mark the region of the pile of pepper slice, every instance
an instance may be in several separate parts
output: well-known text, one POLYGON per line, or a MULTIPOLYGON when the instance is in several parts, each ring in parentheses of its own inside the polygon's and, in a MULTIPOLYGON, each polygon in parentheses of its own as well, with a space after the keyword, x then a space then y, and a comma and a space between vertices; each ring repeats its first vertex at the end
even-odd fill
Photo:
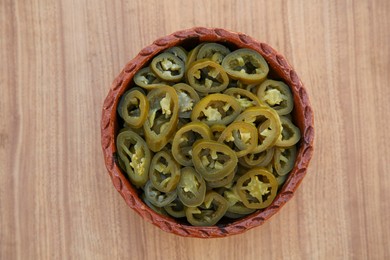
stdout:
POLYGON ((201 43, 188 52, 183 47, 175 46, 155 56, 148 66, 139 70, 121 98, 116 110, 124 125, 117 135, 116 144, 119 166, 127 175, 132 184, 140 189, 141 197, 148 206, 158 213, 185 221, 194 226, 209 226, 217 224, 223 217, 231 219, 241 218, 258 210, 268 207, 272 202, 294 166, 300 134, 299 128, 294 125, 291 113, 293 109, 293 96, 291 90, 284 82, 268 78, 269 68, 264 58, 256 51, 249 49, 240 49, 232 50, 220 43, 201 43))

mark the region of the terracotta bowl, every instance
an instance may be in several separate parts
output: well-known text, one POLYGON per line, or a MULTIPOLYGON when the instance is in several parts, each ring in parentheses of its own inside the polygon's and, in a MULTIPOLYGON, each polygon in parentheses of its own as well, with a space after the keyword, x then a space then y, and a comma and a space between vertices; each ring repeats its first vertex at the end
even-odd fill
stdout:
POLYGON ((306 90, 294 69, 289 64, 284 57, 268 45, 257 41, 251 37, 241 33, 237 33, 218 28, 209 28, 197 27, 192 29, 182 30, 158 39, 152 44, 142 49, 134 59, 128 62, 114 81, 104 102, 101 123, 101 139, 105 162, 109 174, 115 187, 129 206, 144 219, 165 231, 187 237, 211 238, 228 236, 242 233, 250 229, 261 225, 282 208, 284 204, 291 199, 302 180, 306 174, 308 165, 313 153, 314 128, 313 123, 313 113, 306 90), (137 190, 129 181, 121 170, 116 159, 116 148, 115 141, 119 128, 116 110, 120 97, 131 84, 134 74, 140 69, 149 63, 154 56, 172 46, 180 45, 191 48, 201 42, 220 42, 234 49, 239 48, 249 48, 258 52, 265 58, 269 65, 271 78, 282 80, 288 84, 293 92, 294 100, 293 120, 300 129, 302 137, 298 145, 298 154, 295 165, 284 185, 270 206, 263 210, 258 211, 244 218, 209 227, 197 227, 188 225, 166 216, 159 215, 143 203, 138 194, 137 190))

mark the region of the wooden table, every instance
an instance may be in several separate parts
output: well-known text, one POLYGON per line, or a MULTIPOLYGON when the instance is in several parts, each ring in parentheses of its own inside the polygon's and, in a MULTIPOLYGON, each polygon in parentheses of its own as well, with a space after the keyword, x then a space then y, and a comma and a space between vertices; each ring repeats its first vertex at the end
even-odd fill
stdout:
POLYGON ((388 133, 390 126, 390 2, 386 0, 335 1, 204 1, 118 1, 68 0, 46 1, 0 0, 0 230, 0 259, 283 259, 390 259, 390 137, 388 133), (114 188, 104 166, 100 142, 100 128, 101 108, 112 81, 127 61, 136 55, 141 48, 161 36, 192 26, 221 27, 246 33, 272 46, 283 54, 295 68, 308 90, 315 114, 315 154, 306 177, 293 199, 270 221, 241 235, 228 238, 207 240, 183 238, 166 233, 144 221, 128 207, 114 188))

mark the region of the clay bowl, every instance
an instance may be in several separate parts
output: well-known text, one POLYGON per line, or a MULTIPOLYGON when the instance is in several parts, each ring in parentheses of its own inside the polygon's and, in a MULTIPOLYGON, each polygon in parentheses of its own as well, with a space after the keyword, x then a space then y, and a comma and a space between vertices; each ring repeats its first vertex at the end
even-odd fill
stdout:
POLYGON ((257 41, 251 37, 241 33, 237 33, 218 28, 209 28, 197 27, 192 29, 182 30, 158 39, 152 44, 142 49, 134 59, 128 62, 114 81, 104 102, 102 114, 101 129, 101 138, 105 164, 114 186, 122 196, 129 207, 139 214, 142 218, 167 232, 187 237, 211 238, 228 236, 242 233, 250 229, 261 225, 282 208, 284 204, 291 199, 302 180, 306 174, 308 165, 313 153, 314 128, 313 123, 313 112, 305 89, 295 70, 291 67, 284 57, 268 45, 257 41), (116 151, 115 140, 119 129, 116 109, 121 96, 131 83, 135 73, 150 62, 154 56, 166 49, 178 45, 191 48, 202 42, 221 42, 232 49, 239 48, 249 48, 257 51, 265 58, 269 65, 272 78, 282 80, 288 84, 292 90, 294 98, 293 120, 300 129, 302 137, 298 145, 298 155, 293 169, 281 190, 271 205, 264 210, 260 210, 244 218, 208 227, 195 227, 178 221, 172 218, 160 215, 144 204, 140 198, 136 189, 129 181, 119 167, 116 158, 116 151))

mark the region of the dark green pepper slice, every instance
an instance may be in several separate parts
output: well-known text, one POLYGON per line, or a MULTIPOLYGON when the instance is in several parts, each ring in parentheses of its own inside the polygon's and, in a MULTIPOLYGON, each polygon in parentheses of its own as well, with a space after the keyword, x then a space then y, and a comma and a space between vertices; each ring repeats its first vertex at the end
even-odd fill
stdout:
POLYGON ((240 105, 243 111, 249 107, 258 106, 264 107, 264 105, 255 94, 252 93, 247 90, 239 88, 229 88, 225 90, 224 94, 228 95, 233 96, 240 105))
POLYGON ((202 176, 191 167, 185 167, 181 169, 181 178, 179 183, 177 187, 177 193, 180 200, 184 205, 190 207, 194 207, 198 206, 202 204, 204 200, 206 192, 206 184, 202 176))
POLYGON ((141 128, 147 118, 147 114, 149 110, 149 103, 144 94, 140 90, 136 89, 132 89, 126 92, 125 92, 120 101, 118 105, 118 110, 117 108, 119 114, 128 126, 132 128, 141 128))
POLYGON ((299 128, 294 125, 287 117, 281 116, 280 119, 282 127, 282 131, 278 139, 275 144, 276 146, 281 147, 290 147, 296 144, 300 140, 301 136, 299 128))
POLYGON ((181 218, 186 216, 185 211, 186 208, 181 201, 177 198, 175 200, 168 205, 166 206, 164 206, 164 210, 171 216, 177 218, 181 218))
POLYGON ((253 50, 249 49, 242 48, 232 52, 225 57, 222 63, 222 66, 225 70, 233 79, 237 79, 244 83, 250 84, 253 83, 259 83, 263 81, 266 77, 269 71, 268 65, 264 58, 257 52, 253 50))
POLYGON ((262 102, 266 105, 272 108, 280 115, 284 115, 288 114, 292 111, 293 107, 293 97, 290 89, 283 81, 266 80, 258 87, 257 95, 262 102))
POLYGON ((230 53, 230 50, 226 47, 220 44, 216 43, 206 43, 200 48, 198 53, 197 56, 197 60, 205 59, 206 58, 211 60, 219 64, 221 64, 225 56, 230 53))
POLYGON ((241 107, 237 101, 231 96, 223 94, 210 94, 202 99, 195 106, 191 115, 191 121, 200 121, 205 123, 208 125, 220 124, 227 125, 233 121, 239 115, 241 111, 241 107))
POLYGON ((233 171, 237 164, 237 157, 234 151, 227 146, 218 142, 210 140, 199 140, 194 143, 192 151, 192 158, 195 169, 199 172, 206 181, 215 181, 220 180, 228 175, 233 171))
POLYGON ((174 201, 177 197, 177 193, 176 190, 167 193, 163 192, 162 192, 157 189, 152 185, 151 181, 148 181, 145 186, 144 189, 144 193, 147 200, 155 206, 160 208, 168 205, 174 201))
POLYGON ((254 168, 242 176, 237 180, 236 189, 237 193, 246 207, 252 209, 262 209, 268 207, 272 202, 276 196, 278 185, 277 181, 273 174, 263 168, 254 168))
POLYGON ((145 195, 144 192, 141 197, 142 201, 150 208, 157 213, 161 215, 168 216, 168 215, 164 208, 160 207, 158 207, 154 205, 149 201, 148 200, 145 195))
POLYGON ((180 168, 176 161, 173 158, 171 154, 166 151, 162 150, 154 155, 150 165, 149 178, 155 188, 162 192, 169 192, 175 189, 180 179, 180 168))
POLYGON ((192 122, 185 125, 178 130, 173 139, 172 144, 172 153, 174 157, 177 162, 184 166, 193 166, 192 157, 192 146, 196 140, 201 139, 207 140, 212 138, 212 134, 210 128, 206 124, 199 122, 192 122))
POLYGON ((211 93, 220 92, 224 90, 228 86, 229 82, 229 77, 221 66, 217 63, 207 59, 202 59, 204 60, 199 60, 192 63, 188 69, 186 75, 188 83, 197 91, 203 93, 211 93))
POLYGON ((184 62, 179 58, 173 54, 172 53, 164 52, 155 57, 152 61, 150 65, 151 70, 160 78, 163 80, 176 82, 181 80, 184 75, 185 67, 184 62))
POLYGON ((148 175, 151 158, 151 153, 144 139, 134 132, 130 130, 126 130, 118 134, 116 141, 116 145, 119 157, 120 157, 121 161, 120 165, 125 166, 125 170, 131 181, 135 185, 139 187, 144 185, 148 179, 148 175))
POLYGON ((212 191, 207 193, 204 202, 200 206, 196 207, 188 207, 186 210, 186 214, 187 220, 191 225, 196 226, 211 226, 216 224, 225 214, 228 207, 227 202, 222 196, 215 192, 212 191))
POLYGON ((179 107, 178 101, 178 97, 175 89, 169 86, 163 86, 152 90, 148 93, 147 98, 149 101, 150 106, 148 116, 145 122, 144 126, 145 138, 147 143, 149 147, 152 151, 157 152, 161 150, 173 137, 175 131, 176 131, 179 107))
POLYGON ((259 153, 250 153, 244 156, 239 159, 239 163, 242 163, 245 167, 250 168, 256 166, 261 167, 265 167, 272 161, 274 154, 275 149, 276 148, 272 147, 268 149, 259 153))
POLYGON ((233 148, 238 158, 244 156, 249 153, 250 153, 255 149, 258 144, 258 133, 256 127, 249 123, 237 121, 232 123, 226 127, 227 128, 223 131, 218 139, 218 142, 222 143, 226 143, 233 142, 233 148))
POLYGON ((219 180, 213 181, 207 181, 207 187, 210 188, 218 188, 227 186, 231 184, 232 183, 235 176, 235 174, 237 170, 237 165, 234 170, 229 174, 223 178, 219 180))
POLYGON ((165 51, 166 52, 170 53, 181 59, 185 64, 187 60, 187 54, 186 50, 182 47, 178 46, 174 46, 165 51))
POLYGON ((274 168, 279 176, 282 176, 288 174, 293 168, 295 163, 297 152, 297 150, 295 146, 291 146, 293 147, 285 148, 275 148, 274 161, 273 159, 274 167, 274 168))
POLYGON ((188 53, 187 60, 185 64, 186 68, 186 71, 188 71, 188 69, 193 62, 196 61, 197 55, 199 51, 205 43, 201 43, 198 45, 188 53))
POLYGON ((247 109, 236 118, 236 121, 243 121, 247 123, 251 123, 257 127, 259 131, 259 135, 258 137, 259 143, 257 147, 251 153, 259 153, 267 149, 275 144, 281 132, 281 125, 279 117, 277 113, 271 109, 267 108, 257 107, 251 107, 247 109))
POLYGON ((198 94, 192 87, 187 84, 183 83, 178 83, 173 86, 177 92, 178 96, 179 104, 179 118, 190 118, 194 105, 199 102, 200 99, 198 94))
POLYGON ((155 73, 151 71, 150 67, 145 67, 137 72, 134 77, 134 81, 136 85, 148 90, 154 89, 167 84, 159 78, 155 73))

